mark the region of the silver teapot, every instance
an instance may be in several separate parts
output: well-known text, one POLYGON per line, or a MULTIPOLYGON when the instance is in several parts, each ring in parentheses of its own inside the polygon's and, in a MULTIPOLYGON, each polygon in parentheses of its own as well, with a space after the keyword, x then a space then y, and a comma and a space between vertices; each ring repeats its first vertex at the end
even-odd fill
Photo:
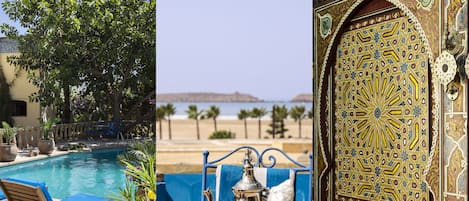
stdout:
POLYGON ((247 149, 243 163, 244 163, 243 169, 243 173, 242 177, 232 188, 234 196, 234 201, 266 201, 267 199, 268 189, 262 186, 262 184, 258 182, 255 178, 254 173, 254 168, 251 162, 251 150, 247 149))

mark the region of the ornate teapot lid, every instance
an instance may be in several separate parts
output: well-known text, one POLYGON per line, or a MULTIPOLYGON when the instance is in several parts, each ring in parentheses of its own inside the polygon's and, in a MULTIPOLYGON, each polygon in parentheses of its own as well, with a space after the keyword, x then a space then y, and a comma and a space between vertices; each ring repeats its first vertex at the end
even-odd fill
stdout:
POLYGON ((261 183, 260 183, 255 179, 254 174, 253 166, 251 163, 251 150, 247 149, 244 160, 243 161, 244 165, 243 170, 243 174, 241 180, 236 183, 232 188, 233 190, 250 191, 260 191, 264 190, 264 188, 261 183))

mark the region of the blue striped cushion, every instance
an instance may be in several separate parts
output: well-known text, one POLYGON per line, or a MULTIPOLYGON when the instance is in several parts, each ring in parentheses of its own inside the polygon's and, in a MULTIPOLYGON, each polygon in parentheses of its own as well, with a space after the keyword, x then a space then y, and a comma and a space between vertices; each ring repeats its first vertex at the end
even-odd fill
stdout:
MULTIPOLYGON (((241 166, 229 165, 220 165, 217 167, 216 186, 216 191, 215 195, 217 201, 232 201, 234 200, 232 191, 232 187, 240 180, 242 176, 242 172, 243 168, 241 166)), ((290 178, 290 169, 278 168, 255 168, 254 172, 256 180, 260 182, 264 186, 270 187, 275 186, 290 178)))

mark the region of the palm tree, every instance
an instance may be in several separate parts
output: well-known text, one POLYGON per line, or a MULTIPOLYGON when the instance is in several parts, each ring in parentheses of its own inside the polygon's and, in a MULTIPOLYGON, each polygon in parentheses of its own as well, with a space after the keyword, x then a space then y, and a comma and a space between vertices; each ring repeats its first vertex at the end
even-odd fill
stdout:
POLYGON ((312 109, 308 111, 307 114, 307 118, 309 119, 313 119, 314 113, 313 112, 313 108, 310 108, 312 109))
POLYGON ((239 113, 238 114, 238 119, 240 120, 244 120, 245 135, 245 139, 247 139, 248 138, 247 133, 247 117, 248 119, 251 115, 249 111, 250 110, 241 109, 239 113))
POLYGON ((157 107, 156 112, 156 118, 159 124, 159 129, 160 141, 162 138, 162 120, 166 119, 165 118, 165 111, 164 106, 159 106, 161 107, 157 107))
POLYGON ((305 111, 305 106, 293 106, 290 111, 290 117, 294 119, 295 122, 298 122, 299 130, 299 138, 301 138, 301 122, 305 117, 306 119, 306 113, 305 115, 306 109, 305 111))
POLYGON ((204 119, 208 119, 209 118, 213 119, 214 123, 214 128, 216 132, 217 130, 217 123, 216 119, 219 115, 220 114, 220 110, 219 107, 215 106, 216 105, 211 105, 208 110, 205 111, 205 113, 202 118, 204 119))
POLYGON ((272 123, 268 125, 272 128, 270 129, 268 129, 267 132, 272 135, 275 140, 275 134, 280 134, 280 138, 284 138, 284 135, 287 130, 288 132, 288 130, 285 126, 284 120, 288 117, 288 108, 284 105, 280 106, 276 105, 274 105, 272 111, 272 123))
POLYGON ((189 105, 188 108, 188 110, 186 110, 187 115, 188 113, 188 118, 196 120, 197 134, 197 139, 200 140, 200 135, 199 122, 199 118, 200 120, 203 112, 203 110, 199 111, 196 105, 189 105))
POLYGON ((261 108, 254 107, 251 112, 251 117, 259 119, 258 120, 258 139, 262 138, 261 137, 261 120, 263 116, 267 115, 267 110, 265 108, 259 107, 261 108))
POLYGON ((176 113, 176 109, 172 103, 169 103, 164 106, 165 117, 166 115, 168 122, 168 127, 169 137, 170 141, 172 139, 171 124, 171 119, 170 117, 176 113))

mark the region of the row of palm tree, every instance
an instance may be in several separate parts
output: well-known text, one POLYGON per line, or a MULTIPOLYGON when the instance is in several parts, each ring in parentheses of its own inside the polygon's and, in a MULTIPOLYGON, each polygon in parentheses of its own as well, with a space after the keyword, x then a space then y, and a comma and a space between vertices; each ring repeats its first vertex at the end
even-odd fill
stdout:
POLYGON ((200 140, 199 120, 204 119, 212 119, 214 122, 214 130, 217 131, 217 122, 216 120, 220 113, 220 110, 218 106, 212 105, 206 110, 201 110, 199 111, 196 105, 189 105, 187 110, 186 111, 187 114, 189 119, 193 119, 196 120, 197 134, 197 139, 200 140))
MULTIPOLYGON (((273 110, 269 111, 262 107, 255 107, 251 110, 241 109, 237 115, 238 119, 244 122, 245 139, 248 135, 247 126, 247 118, 256 118, 258 121, 258 137, 260 140, 262 131, 261 124, 261 119, 269 113, 271 113, 273 122, 271 125, 272 129, 267 131, 273 135, 274 139, 276 134, 281 133, 281 138, 287 129, 283 128, 283 121, 285 119, 289 116, 296 122, 298 122, 299 133, 298 137, 301 138, 301 121, 306 118, 312 119, 313 115, 313 111, 306 111, 305 106, 293 106, 289 112, 285 105, 282 106, 274 105, 273 110), (282 127, 280 130, 275 131, 275 122, 280 120, 282 127)), ((217 105, 212 105, 206 110, 199 110, 197 105, 189 105, 187 110, 185 111, 188 115, 188 118, 196 120, 197 138, 200 141, 200 135, 199 120, 208 119, 212 119, 214 124, 214 130, 218 132, 217 125, 217 119, 220 114, 220 109, 217 105)), ((171 127, 171 116, 176 113, 176 109, 172 103, 166 103, 168 104, 159 106, 156 111, 156 116, 159 126, 160 139, 162 139, 162 120, 168 120, 168 129, 169 139, 172 140, 171 127)))

